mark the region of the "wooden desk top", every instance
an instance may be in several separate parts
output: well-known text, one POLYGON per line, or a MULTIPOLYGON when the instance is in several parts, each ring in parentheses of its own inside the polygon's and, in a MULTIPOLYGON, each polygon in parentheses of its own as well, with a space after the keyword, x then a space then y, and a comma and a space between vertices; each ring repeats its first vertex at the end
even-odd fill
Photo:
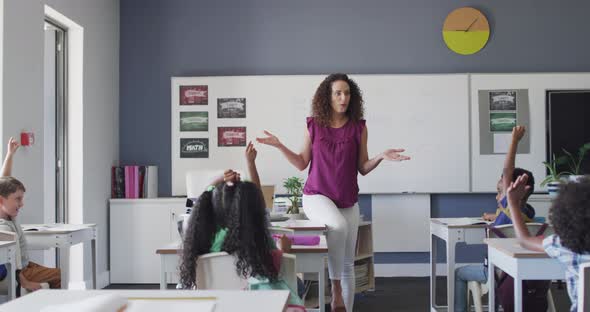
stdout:
POLYGON ((66 234, 82 230, 84 230, 96 227, 96 224, 22 224, 23 232, 27 235, 44 235, 49 233, 52 234, 66 234), (31 228, 40 228, 40 230, 26 230, 31 228))
POLYGON ((112 294, 128 298, 188 298, 195 297, 214 298, 215 302, 215 311, 223 312, 234 311, 253 311, 270 312, 283 311, 286 305, 290 291, 284 290, 252 291, 204 290, 72 290, 42 289, 16 299, 2 305, 1 310, 5 312, 30 311, 39 311, 48 306, 58 304, 70 303, 96 296, 106 294, 112 294))
POLYGON ((511 257, 518 258, 551 258, 544 252, 539 252, 526 249, 522 247, 516 238, 488 238, 483 240, 488 246, 494 248, 503 253, 511 257))
POLYGON ((274 227, 280 227, 290 229, 297 231, 326 231, 328 227, 324 224, 320 223, 309 220, 287 220, 289 221, 277 222, 273 222, 270 224, 274 227))
MULTIPOLYGON (((319 245, 315 246, 299 245, 292 245, 291 251, 289 253, 297 254, 300 253, 327 253, 328 249, 325 235, 320 235, 320 241, 319 245)), ((180 242, 176 242, 163 247, 156 250, 156 254, 182 254, 182 245, 180 242)))
POLYGON ((431 223, 444 226, 450 228, 485 228, 486 224, 491 223, 484 220, 480 218, 467 218, 431 218, 431 223))

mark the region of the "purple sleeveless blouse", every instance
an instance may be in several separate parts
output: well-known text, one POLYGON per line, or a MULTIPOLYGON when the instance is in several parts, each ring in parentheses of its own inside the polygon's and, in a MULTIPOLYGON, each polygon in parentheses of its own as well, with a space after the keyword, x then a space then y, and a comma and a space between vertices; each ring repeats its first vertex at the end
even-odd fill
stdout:
POLYGON ((365 120, 354 121, 350 120, 340 128, 323 127, 317 124, 312 117, 307 117, 307 126, 311 140, 311 159, 308 177, 303 190, 303 194, 310 195, 321 194, 331 199, 340 208, 351 208, 358 200, 358 194, 359 190, 357 181, 358 165, 358 157, 362 132, 365 127, 365 120))

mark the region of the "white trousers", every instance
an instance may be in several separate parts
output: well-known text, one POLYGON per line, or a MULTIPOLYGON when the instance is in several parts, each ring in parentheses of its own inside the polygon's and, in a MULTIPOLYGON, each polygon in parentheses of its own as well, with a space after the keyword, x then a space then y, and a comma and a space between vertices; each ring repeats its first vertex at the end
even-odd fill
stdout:
POLYGON ((331 280, 341 280, 343 298, 345 303, 346 311, 353 311, 355 291, 354 261, 359 222, 359 206, 356 202, 352 207, 348 208, 339 209, 330 198, 322 195, 303 195, 303 210, 307 217, 311 220, 325 224, 328 229, 326 237, 328 248, 328 263, 329 275, 331 280))

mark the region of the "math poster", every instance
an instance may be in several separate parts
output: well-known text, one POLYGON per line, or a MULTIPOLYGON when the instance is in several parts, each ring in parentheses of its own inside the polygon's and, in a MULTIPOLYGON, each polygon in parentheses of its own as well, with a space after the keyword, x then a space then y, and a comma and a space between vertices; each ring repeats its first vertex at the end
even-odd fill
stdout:
POLYGON ((246 146, 246 127, 218 127, 218 147, 241 146, 246 146))
POLYGON ((218 118, 246 118, 246 98, 218 98, 217 100, 218 118))
POLYGON ((180 158, 209 158, 209 138, 180 138, 180 158))
POLYGON ((180 105, 208 105, 208 85, 196 85, 194 86, 180 86, 179 98, 180 100, 180 105))

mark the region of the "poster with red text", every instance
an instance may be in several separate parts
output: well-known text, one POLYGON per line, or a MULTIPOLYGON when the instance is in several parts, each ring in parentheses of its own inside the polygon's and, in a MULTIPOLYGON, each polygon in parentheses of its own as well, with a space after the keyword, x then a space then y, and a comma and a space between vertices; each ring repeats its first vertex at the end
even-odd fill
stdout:
POLYGON ((208 105, 208 85, 197 85, 195 86, 180 86, 180 90, 179 95, 180 105, 208 105))
POLYGON ((246 127, 218 127, 218 147, 239 146, 246 146, 246 127))

